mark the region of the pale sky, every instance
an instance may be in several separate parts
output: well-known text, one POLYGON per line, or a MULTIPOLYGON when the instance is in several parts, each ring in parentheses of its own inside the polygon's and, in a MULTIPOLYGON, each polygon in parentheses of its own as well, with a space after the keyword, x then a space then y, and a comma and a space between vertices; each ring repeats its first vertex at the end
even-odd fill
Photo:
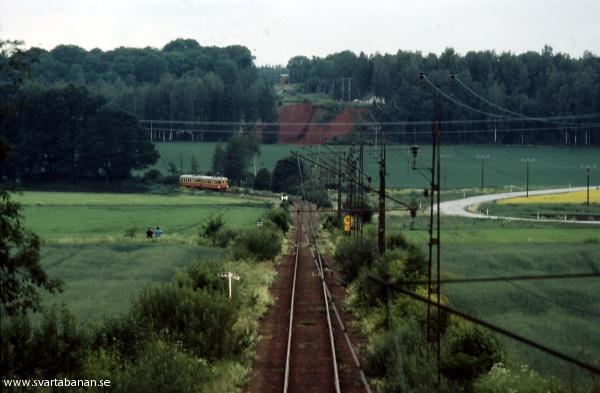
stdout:
POLYGON ((255 56, 257 64, 285 64, 293 55, 320 56, 348 49, 357 53, 395 53, 398 49, 440 53, 448 46, 463 54, 470 50, 490 50, 520 53, 530 50, 540 51, 546 43, 557 51, 580 57, 586 49, 600 56, 600 0, 372 0, 368 1, 348 0, 295 1, 279 0, 43 0, 0 0, 0 39, 17 39, 25 41, 27 47, 34 46, 50 49, 59 44, 75 44, 89 50, 96 47, 106 50, 121 46, 132 47, 161 47, 174 38, 194 38, 202 45, 225 46, 235 44, 247 46, 255 56))

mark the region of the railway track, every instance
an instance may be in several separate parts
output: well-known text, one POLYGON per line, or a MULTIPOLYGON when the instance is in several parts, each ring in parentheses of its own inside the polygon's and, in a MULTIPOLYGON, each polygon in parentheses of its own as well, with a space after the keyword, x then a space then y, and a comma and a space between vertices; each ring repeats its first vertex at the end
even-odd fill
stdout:
MULTIPOLYGON (((257 372, 247 392, 268 392, 289 393, 293 392, 346 393, 371 392, 343 321, 349 319, 349 315, 341 315, 335 304, 331 286, 327 281, 326 267, 319 248, 318 237, 313 224, 313 214, 306 206, 299 209, 297 205, 294 213, 295 229, 293 236, 294 247, 292 255, 288 256, 278 269, 279 280, 274 284, 278 299, 270 315, 266 317, 263 334, 265 338, 260 344, 258 349, 257 372)), ((335 288, 338 292, 342 288, 335 288)))

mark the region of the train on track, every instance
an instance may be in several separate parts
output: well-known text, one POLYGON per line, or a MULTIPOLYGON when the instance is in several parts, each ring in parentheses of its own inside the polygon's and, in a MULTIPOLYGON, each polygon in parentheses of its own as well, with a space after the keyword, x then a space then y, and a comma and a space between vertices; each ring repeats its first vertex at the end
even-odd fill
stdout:
POLYGON ((203 189, 213 190, 220 191, 226 191, 229 187, 229 182, 227 177, 214 176, 194 175, 184 174, 179 177, 179 182, 180 186, 188 188, 203 189))

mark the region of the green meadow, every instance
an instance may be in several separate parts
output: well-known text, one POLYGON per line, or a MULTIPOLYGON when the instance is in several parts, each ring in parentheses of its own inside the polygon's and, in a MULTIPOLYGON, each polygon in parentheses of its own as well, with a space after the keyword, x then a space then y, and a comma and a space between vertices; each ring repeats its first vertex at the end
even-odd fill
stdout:
MULTIPOLYGON (((600 149, 515 146, 482 146, 448 145, 442 147, 441 184, 443 189, 479 188, 481 184, 481 160, 477 159, 477 155, 489 156, 484 162, 484 188, 526 189, 526 165, 520 160, 526 158, 536 158, 530 163, 529 189, 581 186, 586 184, 586 172, 579 166, 590 164, 600 166, 600 149)), ((421 170, 413 171, 411 159, 406 145, 389 145, 387 153, 387 172, 386 185, 391 188, 424 188, 428 183, 428 172, 426 168, 431 164, 431 150, 429 146, 421 146, 417 159, 417 165, 421 170)), ((183 172, 190 171, 192 154, 196 157, 201 171, 210 171, 215 143, 207 143, 174 142, 156 144, 161 156, 154 168, 166 174, 168 162, 172 162, 179 167, 183 164, 183 172)), ((327 154, 331 157, 331 151, 348 153, 349 146, 321 146, 307 147, 277 144, 273 145, 262 144, 260 154, 256 158, 257 169, 264 167, 272 171, 277 161, 294 151, 312 155, 323 154, 321 160, 327 160, 327 154)), ((365 172, 372 177, 375 185, 378 178, 378 148, 365 146, 365 172)), ((592 170, 591 184, 600 184, 600 175, 592 170)))
POLYGON ((126 311, 131 297, 142 288, 154 283, 170 281, 177 270, 199 259, 218 260, 222 254, 221 249, 198 246, 198 235, 202 225, 210 216, 221 214, 229 227, 251 227, 271 203, 267 200, 204 192, 183 191, 170 195, 98 193, 26 192, 14 197, 23 207, 24 225, 40 236, 42 241, 41 254, 42 266, 51 277, 60 278, 64 283, 63 294, 44 294, 45 305, 64 302, 82 320, 89 321, 100 320, 126 311), (158 226, 164 231, 161 239, 145 239, 145 229, 158 226))
MULTIPOLYGON (((443 217, 441 237, 442 273, 443 278, 468 278, 525 275, 559 274, 600 272, 600 230, 598 226, 481 220, 450 217, 443 217)), ((491 283, 448 284, 441 287, 454 307, 582 360, 590 362, 600 362, 600 303, 597 298, 600 291, 600 278, 590 278, 503 282, 491 283)), ((547 375, 558 375, 567 379, 573 369, 565 363, 514 341, 503 338, 512 366, 518 367, 522 364, 527 364, 547 375)), ((395 229, 401 229, 405 236, 421 246, 427 252, 427 217, 417 219, 416 231, 407 230, 408 217, 397 216, 387 222, 395 229)))

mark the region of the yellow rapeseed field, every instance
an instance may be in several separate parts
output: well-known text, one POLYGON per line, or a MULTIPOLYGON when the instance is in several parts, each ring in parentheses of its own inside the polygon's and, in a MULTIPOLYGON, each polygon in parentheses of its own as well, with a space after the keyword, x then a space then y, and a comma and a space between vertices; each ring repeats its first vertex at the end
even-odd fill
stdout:
MULTIPOLYGON (((499 204, 570 204, 568 203, 577 204, 585 203, 587 199, 587 191, 580 191, 576 192, 564 193, 557 194, 543 195, 526 197, 510 198, 498 201, 499 204)), ((600 190, 594 189, 590 189, 590 203, 600 203, 600 190)))

